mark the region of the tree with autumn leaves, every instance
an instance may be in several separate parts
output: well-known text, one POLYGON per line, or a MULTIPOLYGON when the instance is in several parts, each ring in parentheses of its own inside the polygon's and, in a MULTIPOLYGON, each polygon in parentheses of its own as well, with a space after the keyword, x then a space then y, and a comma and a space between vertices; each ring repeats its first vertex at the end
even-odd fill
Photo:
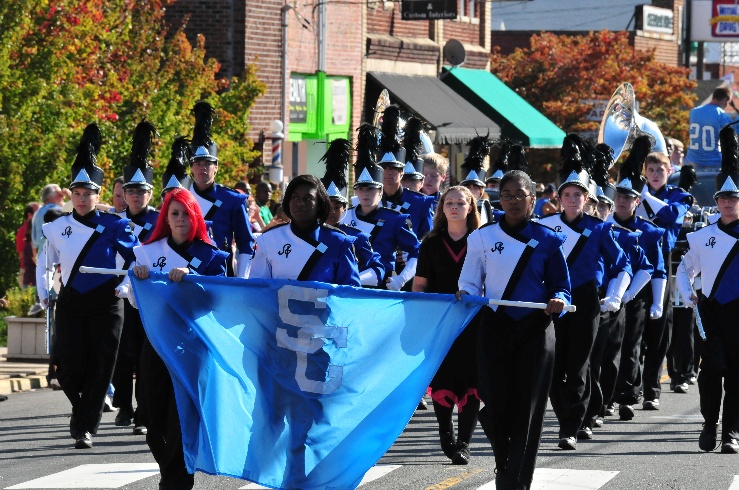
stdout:
MULTIPOLYGON (((169 158, 170 145, 177 135, 191 135, 193 121, 190 111, 197 100, 208 100, 217 110, 212 132, 219 145, 219 180, 228 183, 245 178, 251 161, 257 156, 251 141, 247 138, 249 109, 266 88, 249 65, 240 79, 219 78, 219 63, 206 57, 202 35, 192 46, 181 29, 170 32, 164 18, 164 8, 174 0, 15 0, 0 3, 0 213, 0 292, 10 286, 18 269, 17 259, 12 242, 26 202, 38 200, 42 186, 51 182, 68 185, 75 147, 85 126, 92 122, 98 123, 103 133, 103 144, 98 164, 106 171, 106 183, 110 184, 128 161, 132 134, 137 123, 145 117, 157 126, 160 135, 154 148, 155 190, 169 158)), ((103 198, 109 198, 111 189, 104 189, 103 198)))
POLYGON ((608 100, 618 86, 625 82, 631 83, 635 90, 639 114, 654 121, 665 135, 687 140, 689 111, 693 107, 695 82, 688 79, 689 69, 672 67, 656 61, 653 52, 637 50, 629 44, 629 35, 625 32, 600 31, 581 36, 557 35, 545 32, 531 36, 529 49, 517 49, 508 56, 501 55, 497 49, 491 57, 491 71, 566 132, 598 131, 599 123, 584 120, 593 107, 580 101, 591 99, 608 100))

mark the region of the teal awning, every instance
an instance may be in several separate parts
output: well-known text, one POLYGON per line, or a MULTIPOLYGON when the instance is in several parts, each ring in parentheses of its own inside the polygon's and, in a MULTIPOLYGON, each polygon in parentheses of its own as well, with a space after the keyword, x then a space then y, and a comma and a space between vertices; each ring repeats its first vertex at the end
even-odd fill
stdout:
POLYGON ((441 78, 448 86, 467 100, 481 112, 497 123, 501 129, 501 136, 520 141, 523 146, 535 148, 550 148, 561 147, 565 134, 562 130, 494 75, 486 70, 467 69, 458 67, 450 70, 446 69, 441 78))

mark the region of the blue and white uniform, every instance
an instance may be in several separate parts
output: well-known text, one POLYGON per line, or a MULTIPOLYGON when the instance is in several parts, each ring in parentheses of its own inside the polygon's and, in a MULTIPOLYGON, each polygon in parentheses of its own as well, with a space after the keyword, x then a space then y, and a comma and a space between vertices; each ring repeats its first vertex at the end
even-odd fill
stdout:
POLYGON ((687 235, 689 248, 678 268, 676 276, 677 285, 685 303, 691 307, 694 303, 690 296, 694 293, 692 283, 695 277, 701 275, 701 291, 699 295, 698 308, 706 338, 701 345, 701 367, 698 379, 700 395, 700 406, 707 430, 715 428, 719 421, 719 415, 722 410, 722 442, 739 439, 739 330, 736 319, 739 314, 739 283, 736 279, 739 275, 739 220, 726 224, 720 221, 687 235))
POLYGON ((419 239, 426 235, 433 227, 433 220, 435 204, 434 198, 408 189, 401 188, 393 196, 383 195, 380 205, 387 208, 409 215, 413 231, 419 239))
POLYGON ((721 128, 732 122, 731 117, 722 109, 716 105, 710 103, 691 110, 689 118, 689 143, 687 152, 684 160, 686 164, 691 163, 698 167, 721 167, 721 154, 719 142, 719 135, 721 128))
POLYGON ((413 231, 409 215, 408 215, 380 206, 367 215, 360 214, 360 207, 352 207, 344 213, 341 222, 358 229, 370 236, 370 242, 376 252, 380 254, 385 274, 382 284, 390 277, 395 269, 396 261, 396 250, 399 249, 408 254, 406 265, 397 277, 402 282, 396 291, 415 276, 416 264, 420 247, 420 243, 416 235, 413 231))
POLYGON ((640 203, 636 211, 637 216, 651 220, 657 226, 665 229, 665 238, 662 249, 665 254, 673 250, 683 223, 685 215, 693 204, 693 196, 676 186, 667 185, 656 191, 652 191, 649 187, 645 185, 640 203))
MULTIPOLYGON (((498 473, 495 480, 500 488, 527 488, 531 485, 551 380, 554 357, 554 336, 551 318, 539 310, 520 307, 491 306, 483 309, 478 336, 478 388, 481 400, 486 404, 479 414, 480 425, 493 445, 498 473)), ((526 221, 513 228, 507 225, 504 217, 497 223, 486 225, 472 232, 467 239, 467 252, 459 281, 459 289, 475 295, 496 299, 545 303, 554 297, 570 304, 570 284, 567 264, 561 247, 565 237, 538 223, 526 221)))
MULTIPOLYGON (((139 244, 138 240, 130 231, 128 221, 115 215, 94 210, 82 217, 74 211, 42 226, 47 242, 48 263, 60 263, 62 273, 62 287, 57 301, 55 350, 58 361, 57 377, 72 406, 71 434, 75 440, 87 433, 96 433, 103 410, 104 399, 112 376, 118 350, 123 318, 122 301, 115 296, 115 288, 118 283, 116 275, 78 273, 81 266, 105 268, 115 268, 118 253, 125 260, 133 260, 133 247, 139 244)), ((48 292, 39 288, 39 296, 43 300, 48 292)))
POLYGON ((349 236, 354 238, 354 249, 357 259, 360 279, 363 286, 377 286, 381 283, 385 275, 383 266, 380 255, 372 248, 369 235, 358 229, 342 223, 337 227, 349 236))
MULTIPOLYGON (((155 227, 160 213, 153 208, 148 206, 145 210, 133 216, 128 209, 120 213, 113 213, 129 220, 129 228, 133 234, 137 237, 140 243, 144 243, 155 227)), ((117 269, 128 269, 129 265, 119 254, 117 261, 117 269)))
POLYGON ((572 301, 577 307, 577 311, 555 320, 556 345, 553 380, 550 395, 551 402, 560 424, 559 438, 575 437, 583 425, 590 394, 590 355, 596 338, 600 310, 599 291, 604 279, 602 262, 607 264, 619 273, 609 286, 605 301, 613 304, 616 311, 630 279, 631 271, 627 256, 616 242, 611 230, 611 225, 586 214, 582 214, 572 222, 567 222, 562 213, 541 218, 538 222, 565 236, 565 241, 562 246, 567 263, 571 282, 572 301))
POLYGON ((269 229, 257 238, 257 250, 254 258, 250 278, 274 278, 307 281, 315 281, 341 285, 360 286, 359 272, 353 246, 354 240, 338 229, 325 225, 317 225, 309 230, 299 230, 289 222, 269 229))
POLYGON ((232 241, 235 241, 238 250, 237 265, 235 276, 244 278, 248 277, 252 258, 254 254, 254 238, 251 231, 251 225, 249 221, 246 202, 248 197, 216 183, 205 191, 198 191, 194 183, 190 189, 198 203, 205 220, 213 221, 211 231, 213 240, 217 247, 222 250, 231 253, 232 241))
MULTIPOLYGON (((171 350, 171 346, 153 346, 145 335, 141 348, 140 363, 141 376, 137 380, 141 385, 137 393, 139 397, 138 411, 141 412, 148 427, 147 442, 159 466, 163 482, 177 483, 179 488, 191 488, 193 475, 187 473, 181 437, 180 421, 177 410, 173 384, 169 372, 157 351, 164 349, 171 350)), ((196 240, 188 244, 178 245, 169 238, 163 238, 154 242, 134 248, 135 258, 134 265, 148 267, 150 271, 167 273, 176 268, 188 268, 191 274, 214 276, 224 276, 226 272, 226 261, 229 255, 211 244, 196 240)), ((166 329, 169 325, 164 324, 146 325, 146 328, 166 329)), ((135 304, 134 294, 128 293, 133 303, 135 304)))

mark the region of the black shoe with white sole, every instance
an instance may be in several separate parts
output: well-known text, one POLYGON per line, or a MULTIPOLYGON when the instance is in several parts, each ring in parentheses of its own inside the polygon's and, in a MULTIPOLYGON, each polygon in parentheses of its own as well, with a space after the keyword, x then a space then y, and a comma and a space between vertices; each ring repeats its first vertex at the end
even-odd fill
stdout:
POLYGON ((739 440, 733 438, 723 439, 721 449, 721 453, 726 454, 735 454, 739 453, 739 440))
POLYGON ((91 435, 89 432, 85 432, 78 436, 76 440, 75 447, 77 449, 89 449, 93 447, 93 444, 91 435))

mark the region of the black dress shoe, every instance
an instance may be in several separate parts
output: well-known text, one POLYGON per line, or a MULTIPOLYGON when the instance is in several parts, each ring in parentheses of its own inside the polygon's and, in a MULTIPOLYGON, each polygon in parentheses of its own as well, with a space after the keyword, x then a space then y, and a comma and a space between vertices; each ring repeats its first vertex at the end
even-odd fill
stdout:
POLYGON ((619 414, 620 420, 627 421, 633 419, 635 412, 632 405, 620 404, 619 407, 619 414))
POLYGON ((133 432, 134 435, 147 435, 148 431, 147 427, 142 425, 135 425, 133 432))
POLYGON ((77 437, 75 445, 75 449, 88 449, 92 448, 93 444, 91 435, 89 432, 85 432, 77 437))
POLYGON ((441 447, 444 453, 449 459, 453 459, 457 449, 456 444, 456 440, 455 436, 453 432, 446 432, 440 434, 440 439, 441 447))
POLYGON ((591 429, 586 426, 577 431, 577 439, 580 440, 588 440, 593 438, 593 433, 591 429))
POLYGON ((130 426, 132 422, 132 416, 128 410, 121 409, 115 418, 115 426, 124 427, 130 426))
POLYGON ((704 423, 703 428, 700 434, 699 439, 699 448, 702 450, 707 452, 712 451, 716 448, 717 444, 717 424, 704 423))
POLYGON ((739 441, 734 438, 723 439, 721 449, 721 453, 726 454, 735 454, 739 453, 739 441))
POLYGON ((459 440, 456 445, 456 450, 455 454, 451 457, 453 465, 468 465, 470 458, 470 452, 468 444, 459 440))

